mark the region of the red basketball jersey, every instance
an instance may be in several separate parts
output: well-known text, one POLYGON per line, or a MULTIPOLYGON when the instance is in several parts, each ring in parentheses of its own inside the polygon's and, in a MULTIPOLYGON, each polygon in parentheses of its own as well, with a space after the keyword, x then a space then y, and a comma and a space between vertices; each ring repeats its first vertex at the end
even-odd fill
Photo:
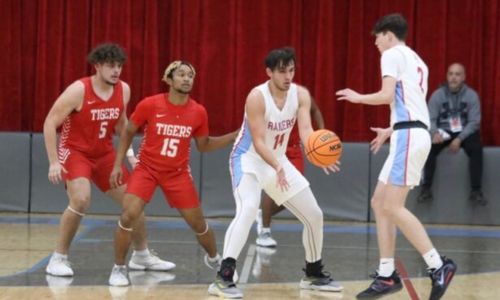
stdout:
POLYGON ((123 90, 121 80, 115 85, 112 96, 106 101, 102 99, 94 92, 90 76, 79 80, 84 84, 85 90, 81 110, 72 112, 63 122, 59 146, 59 157, 62 162, 69 154, 70 149, 76 150, 90 157, 99 157, 107 153, 112 150, 112 136, 115 131, 115 127, 124 109, 123 90))
POLYGON ((300 147, 301 143, 298 127, 297 122, 291 131, 288 142, 288 147, 300 147))
POLYGON ((196 137, 207 136, 209 132, 208 125, 208 117, 205 108, 192 99, 188 99, 187 103, 183 105, 175 105, 168 101, 168 94, 164 93, 145 98, 139 103, 136 108, 130 119, 134 124, 140 127, 144 125, 144 137, 139 152, 139 158, 140 162, 155 170, 160 172, 167 171, 172 171, 188 167, 189 161, 190 145, 192 137, 196 137))

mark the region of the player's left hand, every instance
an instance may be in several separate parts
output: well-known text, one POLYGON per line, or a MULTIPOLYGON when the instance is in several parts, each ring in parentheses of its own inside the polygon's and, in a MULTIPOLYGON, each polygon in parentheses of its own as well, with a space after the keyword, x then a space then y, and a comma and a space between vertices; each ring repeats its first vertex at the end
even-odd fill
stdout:
POLYGON ((343 100, 348 101, 352 103, 360 103, 361 101, 361 94, 358 93, 353 90, 346 88, 347 89, 338 90, 336 93, 337 97, 338 96, 337 100, 343 100))
POLYGON ((375 154, 379 151, 381 147, 390 136, 392 132, 392 128, 377 128, 371 127, 370 130, 371 130, 377 134, 375 138, 370 142, 370 150, 375 154))
POLYGON ((342 162, 338 161, 333 164, 329 166, 325 167, 322 167, 322 168, 326 175, 328 175, 330 174, 329 170, 330 171, 333 173, 340 171, 340 167, 341 163, 342 162))
POLYGON ((461 143, 461 140, 459 138, 455 138, 450 144, 449 147, 449 151, 452 153, 457 153, 459 151, 461 143))
POLYGON ((133 168, 131 169, 135 169, 136 166, 139 160, 135 157, 137 156, 127 156, 128 161, 130 165, 133 168))
POLYGON ((289 184, 286 178, 285 172, 282 166, 280 165, 276 168, 276 172, 277 178, 276 187, 279 187, 282 192, 287 191, 289 187, 289 184))

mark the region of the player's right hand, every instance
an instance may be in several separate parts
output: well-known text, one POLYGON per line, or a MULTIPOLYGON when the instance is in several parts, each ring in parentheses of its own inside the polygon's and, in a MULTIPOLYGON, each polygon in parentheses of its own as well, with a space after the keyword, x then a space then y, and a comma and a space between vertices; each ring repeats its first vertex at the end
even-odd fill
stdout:
POLYGON ((62 172, 63 172, 67 173, 66 169, 61 165, 59 161, 56 162, 52 163, 51 163, 49 167, 48 178, 51 183, 56 184, 57 184, 63 180, 62 176, 62 172))
POLYGON ((336 161, 335 163, 326 167, 322 167, 322 168, 326 175, 328 175, 331 173, 328 171, 334 172, 332 173, 338 172, 340 171, 340 167, 341 163, 340 161, 336 161))
POLYGON ((110 175, 110 180, 109 178, 111 188, 113 189, 123 185, 122 181, 123 173, 121 166, 116 167, 115 165, 110 175))
POLYGON ((277 180, 276 187, 279 187, 282 192, 287 191, 289 187, 289 184, 286 178, 285 172, 282 166, 280 165, 276 168, 276 172, 277 180))

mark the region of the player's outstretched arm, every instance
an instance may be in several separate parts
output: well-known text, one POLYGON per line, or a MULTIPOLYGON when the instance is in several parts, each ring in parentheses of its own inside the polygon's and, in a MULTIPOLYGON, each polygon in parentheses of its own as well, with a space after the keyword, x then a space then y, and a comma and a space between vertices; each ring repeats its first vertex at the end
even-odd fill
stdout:
POLYGON ((361 94, 353 90, 348 88, 340 90, 336 92, 339 101, 348 101, 352 103, 355 103, 371 105, 380 105, 393 103, 396 86, 396 79, 390 76, 385 76, 382 80, 382 86, 381 90, 375 93, 367 94, 361 94))
POLYGON ((232 132, 221 136, 208 136, 196 137, 194 138, 196 143, 197 149, 201 152, 207 152, 219 149, 225 147, 230 144, 234 142, 239 132, 239 128, 238 130, 232 132))

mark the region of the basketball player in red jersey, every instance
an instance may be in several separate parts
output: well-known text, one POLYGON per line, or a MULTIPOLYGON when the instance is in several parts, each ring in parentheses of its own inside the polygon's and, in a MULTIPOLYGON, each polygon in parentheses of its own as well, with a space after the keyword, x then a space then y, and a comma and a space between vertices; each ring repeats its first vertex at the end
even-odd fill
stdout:
POLYGON ((208 136, 208 118, 205 108, 189 97, 195 79, 195 69, 190 63, 183 61, 174 61, 166 68, 163 79, 169 86, 169 92, 147 97, 139 103, 131 117, 126 129, 122 133, 113 170, 110 179, 111 186, 120 186, 125 175, 121 166, 127 149, 131 143, 133 137, 140 127, 144 126, 145 133, 139 153, 139 161, 130 178, 124 199, 124 208, 115 233, 115 263, 109 279, 110 286, 124 286, 129 285, 126 268, 124 264, 130 243, 131 233, 135 230, 137 222, 142 214, 145 206, 149 202, 156 187, 160 186, 170 206, 176 208, 195 233, 199 243, 207 253, 204 263, 212 263, 214 267, 220 263, 221 257, 217 252, 214 234, 205 219, 192 178, 189 166, 190 141, 194 137, 198 151, 205 152, 224 147, 235 140, 237 132, 230 133, 219 137, 208 136))
MULTIPOLYGON (((262 209, 258 211, 256 222, 257 222, 257 232, 258 236, 256 240, 256 245, 263 247, 276 247, 277 243, 272 236, 270 226, 272 217, 286 208, 283 206, 279 206, 265 193, 263 193, 262 204, 262 209)), ((285 155, 300 173, 304 174, 305 169, 304 162, 304 158, 299 134, 297 124, 293 129, 290 135, 285 155)), ((311 96, 311 108, 310 110, 312 119, 318 129, 324 129, 324 120, 321 111, 311 96)))
MULTIPOLYGON (((64 180, 69 198, 69 204, 61 217, 58 243, 46 269, 47 274, 58 276, 73 276, 73 271, 68 260, 68 251, 82 218, 90 205, 91 181, 102 191, 121 204, 129 174, 124 165, 119 166, 123 169, 123 181, 119 186, 110 187, 109 180, 116 154, 111 143, 115 128, 119 131, 127 124, 126 107, 130 97, 130 87, 119 79, 126 56, 123 50, 117 44, 101 44, 91 51, 86 60, 94 66, 96 73, 92 76, 83 78, 74 82, 60 95, 47 115, 44 125, 44 138, 50 166, 48 176, 49 180, 55 185, 64 180), (62 125, 58 150, 56 129, 62 125)), ((175 267, 173 263, 162 260, 148 251, 144 222, 144 216, 140 214, 133 239, 135 250, 129 264, 130 268, 167 271, 175 267)), ((129 150, 129 162, 135 166, 136 159, 129 150)))

